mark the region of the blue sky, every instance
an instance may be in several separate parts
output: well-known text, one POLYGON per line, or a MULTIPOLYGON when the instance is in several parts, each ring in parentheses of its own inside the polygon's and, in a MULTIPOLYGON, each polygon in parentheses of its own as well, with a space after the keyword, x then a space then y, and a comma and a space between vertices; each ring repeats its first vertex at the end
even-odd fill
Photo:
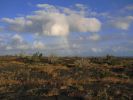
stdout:
POLYGON ((70 0, 72 1, 66 0, 0 0, 0 54, 14 54, 22 52, 27 53, 33 53, 37 51, 42 52, 47 55, 51 54, 64 55, 69 56, 67 55, 78 56, 102 56, 108 54, 119 56, 133 56, 133 39, 132 41, 133 35, 133 0, 70 0))

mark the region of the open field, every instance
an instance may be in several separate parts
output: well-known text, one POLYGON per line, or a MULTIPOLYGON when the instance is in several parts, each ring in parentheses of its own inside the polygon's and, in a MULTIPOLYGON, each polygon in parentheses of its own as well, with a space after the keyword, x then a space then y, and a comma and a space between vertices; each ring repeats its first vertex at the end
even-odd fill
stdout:
POLYGON ((1 56, 0 59, 0 100, 132 100, 133 98, 133 58, 123 58, 110 56, 102 57, 92 57, 88 58, 74 57, 57 57, 53 56, 49 57, 35 56, 30 57, 30 56, 25 57, 11 56, 1 56))

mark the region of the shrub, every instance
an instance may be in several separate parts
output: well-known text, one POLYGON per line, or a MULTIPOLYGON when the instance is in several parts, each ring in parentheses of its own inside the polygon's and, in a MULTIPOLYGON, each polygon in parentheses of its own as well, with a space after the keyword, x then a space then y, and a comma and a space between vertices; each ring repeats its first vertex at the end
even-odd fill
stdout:
POLYGON ((101 100, 108 100, 109 98, 109 96, 107 92, 107 91, 106 87, 104 90, 100 91, 98 91, 98 95, 97 96, 98 98, 96 99, 101 100))
POLYGON ((37 52, 32 55, 32 60, 36 62, 40 61, 43 55, 42 53, 37 52))
POLYGON ((90 60, 83 58, 79 60, 76 60, 74 63, 76 67, 80 67, 80 68, 84 67, 88 67, 90 64, 90 60))
POLYGON ((105 62, 109 65, 116 65, 120 64, 121 61, 114 56, 108 55, 105 57, 105 62))
POLYGON ((44 55, 42 53, 38 52, 37 52, 33 54, 33 57, 38 57, 40 58, 44 55))
POLYGON ((58 57, 54 55, 50 55, 48 58, 48 62, 51 64, 57 64, 58 61, 58 57))
POLYGON ((94 67, 90 69, 91 75, 93 77, 98 78, 102 78, 107 77, 111 75, 111 72, 110 71, 106 69, 102 69, 95 67, 94 67))

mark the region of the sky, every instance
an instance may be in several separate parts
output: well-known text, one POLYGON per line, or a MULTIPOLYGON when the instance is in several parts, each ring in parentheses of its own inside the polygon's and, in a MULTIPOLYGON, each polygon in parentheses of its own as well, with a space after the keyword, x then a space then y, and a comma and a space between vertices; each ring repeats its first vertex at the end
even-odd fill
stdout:
POLYGON ((30 54, 34 53, 38 51, 43 53, 45 55, 51 55, 51 54, 63 56, 103 56, 108 54, 118 56, 133 56, 133 0, 70 0, 12 0, 0 0, 0 55, 4 55, 17 54, 21 53, 30 54))

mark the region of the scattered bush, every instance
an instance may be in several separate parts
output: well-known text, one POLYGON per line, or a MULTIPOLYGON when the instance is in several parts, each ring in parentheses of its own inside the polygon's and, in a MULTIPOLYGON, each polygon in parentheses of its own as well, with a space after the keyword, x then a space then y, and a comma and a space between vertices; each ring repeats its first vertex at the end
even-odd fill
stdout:
POLYGON ((57 64, 58 62, 58 57, 54 55, 50 55, 48 58, 48 62, 51 64, 57 64))
POLYGON ((59 97, 63 95, 76 97, 80 97, 87 98, 84 100, 112 100, 116 99, 127 100, 132 100, 132 95, 133 91, 132 86, 133 68, 132 63, 132 58, 124 59, 126 58, 116 58, 122 62, 122 63, 114 66, 110 66, 106 63, 107 61, 105 60, 110 60, 110 57, 105 58, 101 57, 97 57, 97 58, 92 60, 98 61, 100 63, 91 64, 91 67, 90 64, 90 59, 85 58, 80 59, 80 58, 68 58, 63 57, 59 59, 59 58, 53 55, 49 56, 48 58, 46 57, 42 58, 42 54, 38 52, 30 56, 24 57, 12 56, 0 57, 0 91, 0 98, 5 100, 9 99, 13 100, 17 99, 29 99, 28 96, 32 98, 40 99, 42 97, 44 100, 46 96, 50 96, 59 95, 59 97), (66 63, 63 65, 56 65, 42 64, 40 61, 44 61, 45 59, 46 63, 56 64, 60 62, 64 62, 66 63), (66 64, 73 64, 74 67, 66 67, 67 65, 66 64), (31 64, 23 62, 21 61, 24 60, 27 62, 31 62, 35 64, 31 64), (102 65, 106 64, 106 66, 105 67, 102 65), (36 59, 38 61, 36 65, 36 59))
POLYGON ((40 58, 44 55, 41 53, 37 52, 33 54, 32 57, 36 57, 40 58))
POLYGON ((105 69, 101 69, 96 67, 92 67, 90 70, 91 76, 97 78, 102 78, 107 77, 111 75, 111 72, 109 70, 105 69))
POLYGON ((31 57, 28 57, 29 62, 40 62, 43 56, 43 54, 39 52, 34 53, 31 57))
POLYGON ((81 67, 79 68, 88 67, 90 64, 90 60, 83 58, 79 60, 76 60, 74 63, 76 67, 81 67))

